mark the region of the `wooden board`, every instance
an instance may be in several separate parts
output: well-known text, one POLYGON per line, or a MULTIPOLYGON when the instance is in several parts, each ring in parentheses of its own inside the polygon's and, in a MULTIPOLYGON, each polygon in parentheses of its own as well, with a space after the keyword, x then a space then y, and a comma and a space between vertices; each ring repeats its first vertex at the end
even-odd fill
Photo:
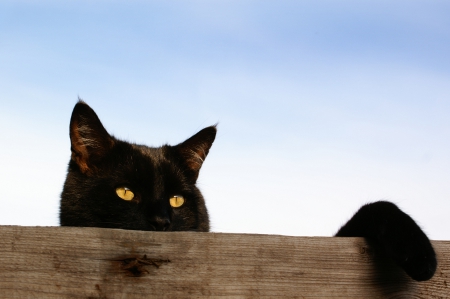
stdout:
POLYGON ((439 265, 434 279, 419 283, 412 280, 388 260, 373 253, 361 238, 297 237, 266 235, 178 232, 148 232, 92 228, 0 226, 0 298, 264 298, 450 298, 450 241, 433 241, 438 255, 439 265))

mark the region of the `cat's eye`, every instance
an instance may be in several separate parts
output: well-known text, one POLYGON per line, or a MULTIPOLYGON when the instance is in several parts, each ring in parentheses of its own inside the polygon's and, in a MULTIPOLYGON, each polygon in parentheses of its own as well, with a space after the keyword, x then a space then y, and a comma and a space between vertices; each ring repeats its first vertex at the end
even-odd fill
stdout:
POLYGON ((175 195, 170 198, 170 205, 175 208, 181 207, 184 204, 185 200, 183 196, 179 195, 175 195))
POLYGON ((134 196, 134 194, 129 188, 125 187, 119 187, 117 188, 116 189, 116 193, 120 198, 124 200, 129 201, 133 200, 134 196))

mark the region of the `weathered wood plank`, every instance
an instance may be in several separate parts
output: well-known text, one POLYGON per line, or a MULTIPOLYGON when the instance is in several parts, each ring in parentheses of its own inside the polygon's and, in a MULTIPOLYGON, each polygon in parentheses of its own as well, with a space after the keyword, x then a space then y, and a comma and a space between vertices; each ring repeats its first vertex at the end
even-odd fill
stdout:
POLYGON ((428 282, 416 283, 389 261, 375 255, 361 238, 292 237, 285 236, 180 232, 147 232, 92 228, 0 226, 0 298, 213 298, 217 297, 252 298, 268 297, 297 298, 450 298, 450 241, 433 241, 438 256, 439 266, 435 277, 428 282), (379 266, 374 266, 373 259, 378 259, 379 266))

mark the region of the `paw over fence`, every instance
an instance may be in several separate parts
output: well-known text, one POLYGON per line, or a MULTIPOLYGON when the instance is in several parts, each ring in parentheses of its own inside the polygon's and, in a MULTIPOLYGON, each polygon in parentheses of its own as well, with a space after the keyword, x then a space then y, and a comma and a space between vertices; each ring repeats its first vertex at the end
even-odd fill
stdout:
POLYGON ((180 232, 150 232, 95 228, 43 227, 0 226, 0 298, 450 298, 450 241, 432 241, 436 251, 439 263, 435 276, 427 282, 414 282, 390 261, 371 250, 362 238, 298 237, 270 235, 180 232))

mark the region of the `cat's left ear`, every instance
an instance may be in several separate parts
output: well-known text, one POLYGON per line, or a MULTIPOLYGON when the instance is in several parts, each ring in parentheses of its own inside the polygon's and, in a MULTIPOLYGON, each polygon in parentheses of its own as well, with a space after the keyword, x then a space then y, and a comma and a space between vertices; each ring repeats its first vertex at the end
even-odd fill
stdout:
POLYGON ((191 180, 195 183, 198 177, 199 171, 205 159, 208 154, 216 135, 217 130, 215 125, 203 129, 196 134, 185 141, 179 144, 173 148, 177 154, 183 160, 182 163, 186 168, 188 176, 191 180))
POLYGON ((114 143, 114 139, 111 137, 103 126, 93 109, 88 106, 87 104, 80 100, 75 106, 70 121, 70 135, 71 143, 72 159, 79 167, 82 173, 89 174, 93 172, 96 168, 96 163, 101 160, 112 147, 114 143))

